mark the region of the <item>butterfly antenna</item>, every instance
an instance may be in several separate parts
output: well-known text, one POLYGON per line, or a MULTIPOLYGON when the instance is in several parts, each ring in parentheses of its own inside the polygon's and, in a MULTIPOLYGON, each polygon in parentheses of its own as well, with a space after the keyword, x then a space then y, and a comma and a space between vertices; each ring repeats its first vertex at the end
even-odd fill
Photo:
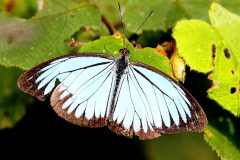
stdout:
POLYGON ((153 14, 154 12, 152 9, 149 14, 145 17, 143 21, 138 27, 135 32, 136 34, 138 32, 147 21, 153 14))
MULTIPOLYGON (((126 33, 125 24, 123 22, 123 11, 119 2, 117 0, 119 14, 120 21, 123 27, 123 32, 125 37, 126 33)), ((124 36, 123 38, 123 44, 125 48, 126 46, 126 41, 124 36)))

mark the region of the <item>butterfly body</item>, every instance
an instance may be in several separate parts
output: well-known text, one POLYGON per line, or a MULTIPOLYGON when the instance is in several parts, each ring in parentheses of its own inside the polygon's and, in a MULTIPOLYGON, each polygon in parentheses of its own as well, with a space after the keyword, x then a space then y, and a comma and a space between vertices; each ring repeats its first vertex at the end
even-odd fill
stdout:
POLYGON ((168 76, 152 66, 129 61, 129 52, 127 48, 121 49, 119 58, 115 59, 97 54, 84 54, 60 57, 41 64, 22 74, 17 82, 20 89, 29 94, 36 97, 40 100, 44 100, 49 94, 51 105, 55 112, 61 117, 72 123, 82 126, 93 127, 93 128, 107 126, 115 132, 130 137, 135 135, 142 139, 151 139, 159 136, 163 134, 171 134, 181 132, 202 132, 207 123, 206 115, 199 104, 183 86, 168 76))
POLYGON ((117 59, 115 63, 116 63, 115 70, 116 78, 114 86, 115 90, 114 88, 111 104, 111 108, 110 110, 109 119, 111 119, 112 121, 113 115, 115 108, 116 105, 114 103, 116 99, 115 98, 117 93, 119 92, 120 82, 122 78, 123 74, 127 74, 127 70, 126 70, 128 66, 129 62, 128 55, 129 57, 129 52, 127 48, 122 48, 124 49, 120 49, 119 54, 120 52, 120 57, 117 59))

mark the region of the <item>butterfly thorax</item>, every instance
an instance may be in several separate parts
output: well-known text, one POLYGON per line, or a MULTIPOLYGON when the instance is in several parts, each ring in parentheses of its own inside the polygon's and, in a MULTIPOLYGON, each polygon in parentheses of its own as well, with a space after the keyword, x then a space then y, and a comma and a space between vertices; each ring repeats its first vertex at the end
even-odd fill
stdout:
POLYGON ((120 56, 117 60, 116 63, 116 71, 117 75, 122 76, 124 73, 127 67, 129 62, 128 58, 129 52, 127 48, 122 48, 124 49, 120 49, 120 51, 119 51, 121 55, 120 56))

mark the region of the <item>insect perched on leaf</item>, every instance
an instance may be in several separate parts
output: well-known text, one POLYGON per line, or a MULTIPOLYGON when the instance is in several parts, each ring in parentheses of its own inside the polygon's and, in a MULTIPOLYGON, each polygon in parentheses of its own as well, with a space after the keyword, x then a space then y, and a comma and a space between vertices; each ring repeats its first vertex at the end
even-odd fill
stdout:
POLYGON ((128 58, 129 52, 127 48, 120 49, 120 57, 117 59, 96 54, 96 55, 85 54, 68 56, 61 57, 45 62, 22 74, 18 80, 18 85, 21 90, 34 96, 40 100, 44 100, 50 94, 51 105, 58 115, 71 122, 80 126, 97 127, 107 126, 117 133, 130 137, 135 135, 142 139, 151 139, 161 135, 185 131, 202 132, 207 122, 206 116, 199 104, 184 87, 160 71, 150 66, 138 63, 131 63, 128 58))
POLYGON ((51 105, 57 114, 61 117, 72 123, 82 126, 93 127, 91 128, 107 126, 116 133, 124 135, 128 137, 137 136, 141 139, 152 139, 164 134, 170 134, 187 131, 192 132, 202 132, 207 123, 207 117, 199 104, 183 86, 159 70, 149 65, 128 61, 131 54, 128 49, 124 47, 119 52, 120 54, 118 58, 109 57, 101 54, 94 54, 84 53, 60 57, 41 64, 22 74, 18 80, 18 85, 21 90, 43 101, 49 94, 51 105))

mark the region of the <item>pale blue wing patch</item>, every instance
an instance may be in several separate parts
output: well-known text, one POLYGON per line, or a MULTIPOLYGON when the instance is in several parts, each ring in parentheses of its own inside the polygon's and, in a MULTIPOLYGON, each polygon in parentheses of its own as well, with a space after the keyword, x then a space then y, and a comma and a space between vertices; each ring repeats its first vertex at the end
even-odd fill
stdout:
MULTIPOLYGON (((142 77, 138 79, 140 84, 144 81, 149 81, 147 82, 151 85, 153 89, 156 94, 155 95, 151 94, 154 92, 149 91, 147 97, 155 97, 158 101, 158 106, 160 110, 160 113, 162 110, 161 116, 163 120, 166 127, 170 127, 169 120, 169 114, 175 125, 176 124, 178 126, 180 122, 180 118, 184 122, 186 123, 187 115, 189 119, 190 117, 191 119, 191 114, 190 110, 191 104, 187 98, 187 96, 185 93, 175 82, 168 78, 158 73, 152 71, 143 67, 138 66, 134 66, 134 70, 139 72, 134 73, 139 76, 136 77, 142 77), (142 73, 142 75, 140 74, 138 73, 142 73)), ((152 105, 152 107, 153 107, 157 105, 152 105)))
MULTIPOLYGON (((69 58, 63 57, 65 58, 58 59, 50 63, 50 64, 39 71, 39 75, 35 82, 38 84, 38 89, 47 88, 47 87, 53 79, 55 82, 58 78, 59 81, 62 81, 69 77, 69 74, 75 71, 78 71, 76 72, 83 70, 88 67, 95 64, 104 63, 109 63, 112 61, 110 60, 105 58, 97 57, 67 57, 69 58)), ((48 90, 44 93, 48 93, 52 90, 48 90)), ((72 77, 70 77, 69 80, 70 82, 72 79, 72 77)), ((72 76, 78 75, 74 73, 72 76)))
POLYGON ((66 111, 70 114, 76 109, 75 114, 77 118, 81 116, 85 113, 86 118, 89 119, 93 117, 95 115, 96 118, 103 117, 105 116, 107 110, 105 109, 109 108, 110 104, 109 102, 111 98, 111 93, 113 89, 114 74, 113 70, 114 64, 107 64, 105 65, 89 68, 80 74, 82 78, 78 78, 68 86, 64 83, 64 81, 60 84, 66 88, 62 94, 61 97, 63 99, 67 96, 71 94, 72 95, 63 105, 64 110, 65 109, 69 109, 66 111))
POLYGON ((77 118, 83 117, 89 120, 94 117, 95 118, 103 118, 106 114, 109 109, 113 88, 113 83, 115 80, 115 74, 114 69, 115 65, 114 61, 105 58, 97 57, 69 57, 67 58, 63 58, 52 62, 47 66, 43 68, 39 71, 39 75, 35 82, 37 83, 37 88, 43 90, 44 96, 50 93, 54 90, 57 80, 59 84, 56 89, 59 94, 58 100, 54 99, 54 102, 63 101, 61 105, 61 109, 66 111, 67 114, 73 114, 77 118))
POLYGON ((185 92, 172 80, 164 76, 149 69, 140 66, 136 66, 130 65, 127 72, 123 76, 121 80, 119 92, 116 99, 115 106, 115 110, 113 114, 113 120, 117 123, 122 125, 125 130, 132 130, 136 133, 143 131, 144 133, 153 132, 155 128, 162 130, 165 128, 169 128, 173 125, 179 128, 181 121, 186 124, 187 120, 191 118, 190 103, 186 96, 185 92))
POLYGON ((142 93, 141 89, 137 83, 137 81, 135 81, 134 76, 131 72, 127 71, 129 72, 122 76, 122 83, 121 87, 119 91, 118 97, 115 103, 116 108, 113 115, 113 120, 117 122, 118 123, 122 123, 122 126, 128 131, 131 127, 134 131, 135 132, 139 132, 142 128, 147 133, 148 129, 152 129, 153 119, 151 111, 151 108, 149 108, 148 103, 144 98, 144 94, 142 93))

